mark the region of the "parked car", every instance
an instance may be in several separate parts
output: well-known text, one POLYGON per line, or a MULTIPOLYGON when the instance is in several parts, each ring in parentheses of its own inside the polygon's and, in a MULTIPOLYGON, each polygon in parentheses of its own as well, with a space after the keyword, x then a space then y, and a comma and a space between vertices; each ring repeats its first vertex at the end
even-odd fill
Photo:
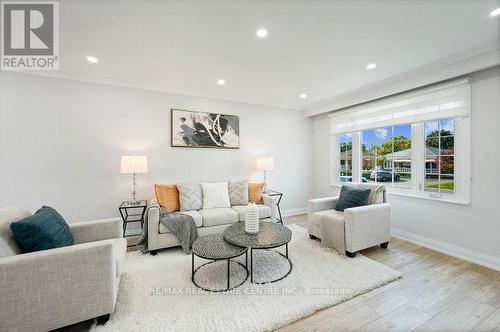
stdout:
MULTIPOLYGON (((340 181, 343 182, 352 182, 352 176, 340 176, 340 181)), ((361 180, 361 182, 368 182, 368 180, 364 177, 362 177, 361 180)))
MULTIPOLYGON (((392 181, 392 170, 388 170, 380 169, 382 170, 372 171, 370 175, 370 179, 375 180, 379 182, 392 181)), ((400 179, 400 174, 396 173, 394 173, 394 181, 399 181, 400 179)))

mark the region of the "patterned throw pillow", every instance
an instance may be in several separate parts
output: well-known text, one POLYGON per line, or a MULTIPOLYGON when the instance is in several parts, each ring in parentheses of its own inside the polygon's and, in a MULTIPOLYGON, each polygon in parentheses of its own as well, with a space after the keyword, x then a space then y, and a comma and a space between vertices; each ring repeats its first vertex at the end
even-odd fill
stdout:
POLYGON ((367 189, 356 188, 343 185, 341 189, 340 195, 335 206, 335 210, 339 211, 343 211, 346 209, 361 206, 368 205, 368 200, 371 190, 367 189))
POLYGON ((17 242, 24 252, 32 252, 68 246, 74 244, 74 239, 70 229, 63 217, 55 210, 50 207, 44 206, 33 215, 18 221, 10 224, 10 228, 17 242))
POLYGON ((262 204, 263 202, 262 194, 264 183, 250 183, 248 184, 249 188, 249 198, 248 198, 250 202, 254 202, 257 204, 262 204))
POLYGON ((158 203, 161 207, 164 212, 172 212, 179 211, 180 207, 179 198, 179 192, 176 185, 163 185, 155 184, 155 190, 156 196, 158 203))
POLYGON ((249 201, 248 198, 249 198, 248 189, 248 180, 246 180, 242 181, 228 182, 228 187, 229 195, 231 206, 240 205, 247 205, 249 201))
POLYGON ((200 184, 177 184, 177 188, 179 192, 180 204, 180 210, 185 211, 198 210, 202 208, 202 190, 200 184))

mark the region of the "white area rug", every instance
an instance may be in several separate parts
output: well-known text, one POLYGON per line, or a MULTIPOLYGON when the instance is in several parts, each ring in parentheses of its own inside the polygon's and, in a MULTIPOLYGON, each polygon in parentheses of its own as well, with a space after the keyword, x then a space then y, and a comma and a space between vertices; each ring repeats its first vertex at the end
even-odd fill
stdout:
MULTIPOLYGON (((157 256, 143 255, 137 252, 128 253, 120 287, 116 309, 107 325, 94 327, 97 331, 157 331, 161 330, 178 331, 253 331, 272 330, 312 314, 318 310, 332 306, 395 280, 402 276, 399 272, 363 256, 358 255, 355 259, 342 257, 334 251, 320 247, 319 241, 310 240, 306 230, 296 225, 290 225, 293 235, 289 248, 289 256, 293 263, 292 272, 284 279, 275 283, 261 285, 251 284, 249 279, 241 286, 230 292, 214 293, 199 290, 191 283, 191 256, 186 255, 179 249, 160 251, 157 256)), ((273 256, 277 260, 277 255, 266 256, 264 251, 254 260, 255 268, 260 270, 253 277, 265 278, 269 276, 279 276, 286 264, 266 265, 273 256)), ((209 264, 208 268, 200 278, 200 282, 209 275, 223 284, 226 279, 227 264, 209 264)), ((231 278, 241 277, 235 263, 231 278)), ((197 257, 195 265, 200 266, 204 261, 197 257)), ((238 260, 244 263, 245 255, 238 260)))

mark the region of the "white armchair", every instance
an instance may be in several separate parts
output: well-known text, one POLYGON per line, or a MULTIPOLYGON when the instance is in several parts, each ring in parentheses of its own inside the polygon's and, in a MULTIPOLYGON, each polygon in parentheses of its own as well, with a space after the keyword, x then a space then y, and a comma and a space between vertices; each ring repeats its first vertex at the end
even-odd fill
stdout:
POLYGON ((97 317, 100 324, 106 321, 114 310, 117 298, 118 287, 126 251, 126 241, 122 236, 122 220, 117 218, 69 224, 74 240, 74 245, 65 247, 28 253, 22 253, 15 240, 9 226, 13 222, 31 215, 26 209, 14 207, 0 208, 0 331, 47 331, 97 317))
POLYGON ((346 209, 342 212, 334 209, 337 201, 339 197, 332 197, 315 199, 309 200, 308 207, 308 231, 312 239, 319 238, 324 246, 335 248, 340 254, 344 254, 350 257, 355 257, 357 251, 378 245, 386 249, 390 240, 391 210, 391 206, 387 203, 385 191, 385 187, 380 185, 363 183, 352 183, 345 185, 356 187, 370 189, 369 205, 346 209))

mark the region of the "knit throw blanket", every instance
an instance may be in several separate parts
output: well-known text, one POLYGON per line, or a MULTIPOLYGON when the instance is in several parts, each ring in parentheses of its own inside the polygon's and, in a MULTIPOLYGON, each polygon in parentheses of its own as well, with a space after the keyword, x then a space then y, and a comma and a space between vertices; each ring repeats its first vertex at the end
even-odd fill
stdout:
MULTIPOLYGON (((190 216, 185 214, 173 212, 174 213, 163 213, 160 211, 160 223, 163 223, 169 230, 179 241, 183 250, 187 254, 191 254, 192 245, 198 237, 197 228, 194 219, 190 216)), ((150 206, 145 214, 145 219, 141 236, 137 244, 140 251, 144 253, 148 252, 148 221, 147 217, 149 209, 154 208, 160 208, 157 206, 150 206)))

